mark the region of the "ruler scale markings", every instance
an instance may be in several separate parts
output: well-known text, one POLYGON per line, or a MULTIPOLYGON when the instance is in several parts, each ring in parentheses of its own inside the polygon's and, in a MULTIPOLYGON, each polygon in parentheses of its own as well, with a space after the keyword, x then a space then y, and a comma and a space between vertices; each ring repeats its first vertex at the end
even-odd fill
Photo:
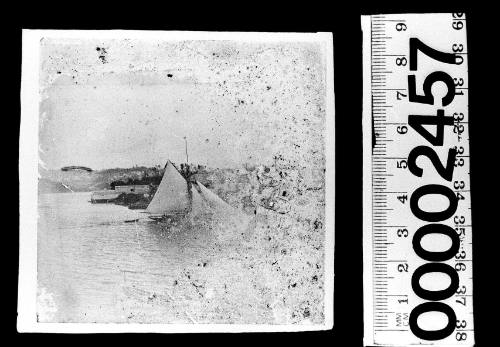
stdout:
MULTIPOLYGON (((365 345, 399 346, 404 345, 444 345, 473 346, 473 324, 471 308, 472 276, 469 172, 467 82, 467 46, 465 32, 465 14, 416 15, 399 15, 362 16, 363 33, 363 69, 364 91, 363 101, 364 165, 364 249, 365 345), (460 234, 460 247, 456 256, 441 262, 455 269, 459 279, 459 286, 465 286, 467 293, 460 294, 461 287, 448 298, 435 301, 444 303, 453 310, 460 325, 454 326, 451 333, 439 339, 429 340, 427 335, 416 336, 414 330, 409 327, 409 318, 416 307, 428 301, 416 295, 411 284, 412 275, 416 269, 430 262, 417 256, 412 246, 412 239, 418 229, 430 223, 416 218, 410 209, 410 198, 416 189, 429 184, 442 185, 458 197, 462 197, 452 217, 437 223, 445 224, 460 234), (453 126, 445 126, 443 143, 441 148, 429 143, 409 125, 408 118, 409 114, 434 115, 436 111, 429 112, 430 107, 408 101, 409 90, 407 75, 416 75, 416 95, 422 95, 422 83, 428 74, 435 71, 442 71, 455 79, 455 95, 450 105, 432 104, 432 110, 443 109, 445 115, 454 117, 453 126), (443 161, 449 148, 461 146, 461 152, 456 154, 452 180, 448 181, 431 172, 431 168, 423 166, 423 177, 416 177, 408 170, 409 154, 417 145, 432 147, 443 161), (417 50, 418 61, 416 70, 410 70, 409 37, 414 37, 435 50, 451 54, 453 50, 457 56, 463 57, 462 64, 445 63, 435 60, 421 49, 417 50), (462 112, 461 119, 453 112, 462 112), (458 52, 458 44, 462 44, 462 50, 458 52)), ((430 135, 437 126, 431 125, 430 135)))

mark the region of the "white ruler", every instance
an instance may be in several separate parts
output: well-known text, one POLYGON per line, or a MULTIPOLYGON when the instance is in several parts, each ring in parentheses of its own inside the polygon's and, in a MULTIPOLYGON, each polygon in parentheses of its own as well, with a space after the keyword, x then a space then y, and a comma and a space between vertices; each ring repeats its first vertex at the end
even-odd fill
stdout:
POLYGON ((410 345, 469 346, 474 345, 472 305, 472 260, 469 165, 467 48, 465 14, 409 14, 362 16, 364 99, 363 103, 364 163, 364 287, 365 333, 364 342, 366 346, 406 346, 410 345))

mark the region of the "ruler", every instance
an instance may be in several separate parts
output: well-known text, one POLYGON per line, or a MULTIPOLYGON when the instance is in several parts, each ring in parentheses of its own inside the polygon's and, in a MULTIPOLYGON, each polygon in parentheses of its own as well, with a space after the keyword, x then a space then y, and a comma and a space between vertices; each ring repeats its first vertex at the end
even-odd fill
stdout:
POLYGON ((471 202, 469 172, 469 131, 466 23, 466 16, 462 13, 444 14, 399 14, 362 16, 364 93, 363 102, 364 171, 363 175, 364 201, 364 315, 365 331, 364 342, 366 346, 449 345, 454 346, 470 346, 474 345, 472 302, 472 255, 471 202))

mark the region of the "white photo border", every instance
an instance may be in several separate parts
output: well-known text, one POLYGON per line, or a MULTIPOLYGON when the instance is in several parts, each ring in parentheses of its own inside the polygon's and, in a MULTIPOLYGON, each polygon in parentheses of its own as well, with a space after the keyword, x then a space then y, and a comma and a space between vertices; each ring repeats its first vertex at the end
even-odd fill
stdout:
POLYGON ((20 210, 19 231, 19 266, 17 331, 22 332, 74 333, 121 333, 125 332, 178 333, 231 332, 283 332, 329 330, 333 327, 334 260, 335 164, 335 138, 334 127, 335 123, 333 57, 333 34, 328 32, 308 33, 221 32, 94 30, 23 30, 22 38, 21 113, 19 148, 19 206, 20 210), (325 319, 323 324, 313 324, 309 325, 297 324, 280 325, 276 324, 150 324, 128 323, 37 323, 36 314, 37 286, 37 246, 38 158, 39 100, 40 42, 42 38, 63 38, 71 39, 93 37, 104 39, 118 39, 123 38, 147 40, 229 40, 267 42, 279 42, 302 41, 322 43, 326 61, 326 114, 325 155, 326 159, 325 192, 325 262, 324 311, 325 319))

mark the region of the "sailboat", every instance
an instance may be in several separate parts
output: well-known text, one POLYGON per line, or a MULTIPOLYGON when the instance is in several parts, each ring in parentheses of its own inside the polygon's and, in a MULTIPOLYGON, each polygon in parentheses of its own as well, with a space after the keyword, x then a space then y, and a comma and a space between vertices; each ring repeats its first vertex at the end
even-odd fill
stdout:
POLYGON ((229 212, 235 209, 228 204, 198 181, 194 180, 188 183, 188 182, 171 162, 168 159, 162 179, 151 201, 147 207, 145 212, 149 214, 149 218, 157 221, 176 222, 183 218, 189 214, 196 214, 204 211, 217 209, 229 212))

